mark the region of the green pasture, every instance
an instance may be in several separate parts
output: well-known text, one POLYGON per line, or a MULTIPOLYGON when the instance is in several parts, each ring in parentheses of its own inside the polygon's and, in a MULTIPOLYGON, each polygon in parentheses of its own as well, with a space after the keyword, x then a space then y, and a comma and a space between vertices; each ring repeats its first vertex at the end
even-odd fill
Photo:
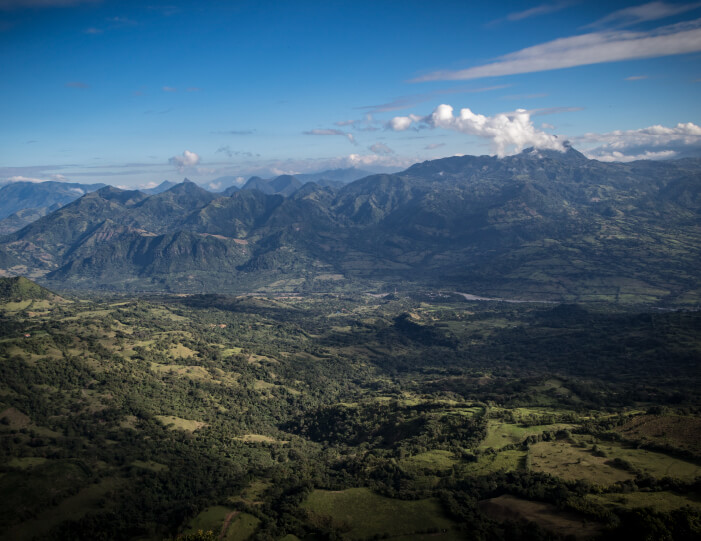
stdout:
POLYGON ((344 539, 363 539, 373 536, 413 536, 436 528, 440 531, 454 529, 456 525, 444 513, 437 500, 431 499, 409 501, 393 499, 378 495, 366 488, 352 488, 341 491, 314 490, 302 505, 308 512, 312 522, 330 519, 335 527, 342 531, 344 539))

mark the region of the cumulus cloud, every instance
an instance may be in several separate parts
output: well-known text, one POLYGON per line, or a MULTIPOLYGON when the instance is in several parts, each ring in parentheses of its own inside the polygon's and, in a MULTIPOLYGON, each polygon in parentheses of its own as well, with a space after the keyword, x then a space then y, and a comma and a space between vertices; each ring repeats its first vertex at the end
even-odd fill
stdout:
POLYGON ((596 32, 559 39, 523 49, 500 57, 493 63, 455 71, 450 70, 438 71, 416 78, 411 82, 420 82, 442 80, 464 80, 553 70, 609 62, 683 54, 701 51, 701 18, 691 21, 670 25, 644 32, 636 32, 617 30, 596 32))
POLYGON ((394 154, 394 150, 389 147, 381 142, 377 142, 369 147, 369 149, 376 154, 381 155, 389 155, 394 154))
POLYGON ((357 144, 355 140, 354 135, 351 133, 336 129, 313 129, 302 133, 305 135, 330 136, 343 136, 347 138, 353 145, 357 144))
POLYGON ((393 131, 404 131, 410 128, 414 124, 422 123, 426 117, 417 116, 412 114, 408 116, 400 116, 392 118, 389 122, 388 127, 393 131))
POLYGON ((662 2, 652 2, 645 4, 621 9, 610 14, 586 26, 592 27, 608 25, 621 27, 625 26, 629 26, 643 22, 666 18, 699 8, 701 3, 673 4, 662 2))
POLYGON ((511 152, 518 152, 527 147, 532 146, 536 148, 564 151, 563 143, 555 136, 536 129, 531 121, 529 112, 522 108, 512 113, 503 113, 490 117, 474 113, 468 108, 462 108, 456 117, 453 113, 454 109, 451 105, 442 104, 435 109, 432 114, 424 117, 395 117, 389 122, 389 127, 395 131, 402 131, 407 129, 415 123, 429 127, 452 130, 467 134, 490 139, 497 155, 503 156, 511 152))
POLYGON ((173 165, 181 172, 187 168, 195 166, 200 163, 200 156, 197 154, 188 150, 185 150, 182 155, 172 157, 167 161, 172 165, 173 165))
POLYGON ((637 159, 663 159, 691 153, 701 153, 701 127, 693 123, 680 123, 673 127, 669 127, 658 125, 632 130, 618 130, 602 134, 588 133, 583 136, 573 138, 574 144, 591 147, 584 152, 588 157, 606 161, 631 161, 637 159))

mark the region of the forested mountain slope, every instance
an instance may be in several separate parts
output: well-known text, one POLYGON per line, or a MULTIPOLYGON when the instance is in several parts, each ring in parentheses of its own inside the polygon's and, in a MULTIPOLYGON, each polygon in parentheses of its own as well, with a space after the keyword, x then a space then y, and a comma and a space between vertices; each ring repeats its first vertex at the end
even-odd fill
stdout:
POLYGON ((28 273, 53 287, 119 290, 238 291, 258 288, 288 291, 300 291, 379 287, 378 283, 447 287, 486 295, 533 299, 659 301, 687 304, 697 303, 701 239, 701 161, 689 159, 663 162, 604 163, 589 159, 569 146, 566 152, 529 150, 511 157, 469 156, 447 158, 417 164, 398 174, 371 175, 336 189, 309 183, 299 188, 295 177, 279 177, 274 193, 262 193, 255 178, 229 196, 214 195, 187 181, 154 196, 107 187, 86 196, 0 240, 0 261, 5 275, 28 273))

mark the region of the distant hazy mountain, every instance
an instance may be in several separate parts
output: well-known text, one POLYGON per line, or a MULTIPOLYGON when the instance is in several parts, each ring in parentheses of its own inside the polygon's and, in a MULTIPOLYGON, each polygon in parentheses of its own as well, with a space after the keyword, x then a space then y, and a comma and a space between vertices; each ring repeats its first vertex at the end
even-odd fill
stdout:
POLYGON ((215 192, 223 192, 229 188, 236 188, 240 187, 240 177, 236 176, 224 176, 213 179, 201 185, 210 191, 215 192))
POLYGON ((161 193, 168 190, 177 184, 176 183, 166 180, 157 186, 153 188, 145 189, 141 189, 142 192, 149 194, 156 194, 161 193))
POLYGON ((86 184, 48 181, 39 183, 27 182, 13 182, 0 187, 0 220, 20 211, 28 209, 42 209, 57 208, 71 202, 85 194, 101 188, 106 184, 86 184))
POLYGON ((287 183, 282 187, 281 182, 289 183, 291 178, 297 179, 294 185, 296 189, 309 182, 313 182, 321 186, 330 186, 338 188, 346 184, 372 174, 372 172, 355 168, 345 168, 341 169, 327 170, 321 172, 290 175, 283 175, 270 179, 264 179, 259 176, 252 177, 242 186, 239 182, 240 177, 230 176, 220 177, 202 185, 212 191, 230 195, 239 189, 257 189, 266 193, 283 193, 287 196, 292 194, 295 190, 287 187, 287 183), (277 182, 278 188, 270 187, 272 182, 277 182), (279 179, 289 179, 284 181, 279 179))
POLYGON ((7 274, 31 271, 50 287, 151 291, 248 291, 260 287, 325 290, 379 282, 445 288, 493 297, 584 301, 600 299, 692 305, 699 302, 701 270, 701 161, 690 159, 660 162, 604 163, 588 159, 572 148, 565 152, 528 150, 510 157, 466 156, 423 162, 397 174, 370 175, 335 190, 286 175, 270 180, 254 177, 232 194, 213 194, 188 181, 155 196, 108 187, 81 197, 0 241, 0 269, 7 274))
POLYGON ((346 184, 373 174, 373 172, 351 167, 352 168, 343 168, 323 171, 318 173, 296 174, 295 177, 302 183, 313 182, 322 186, 328 183, 337 183, 346 184))
MULTIPOLYGON (((271 179, 264 179, 256 176, 249 178, 247 182, 239 189, 242 190, 257 190, 265 194, 270 195, 279 194, 288 197, 296 192, 303 184, 295 176, 287 175, 282 175, 271 179)), ((223 194, 229 196, 238 191, 238 187, 231 187, 223 192, 223 194)))

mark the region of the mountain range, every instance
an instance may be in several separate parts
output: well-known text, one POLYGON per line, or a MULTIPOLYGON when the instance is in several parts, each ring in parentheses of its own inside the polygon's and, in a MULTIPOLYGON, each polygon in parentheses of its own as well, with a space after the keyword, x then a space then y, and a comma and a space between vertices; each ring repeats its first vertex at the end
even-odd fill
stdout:
POLYGON ((19 181, 3 185, 0 189, 0 235, 15 231, 87 193, 97 190, 105 186, 105 184, 85 184, 54 181, 40 182, 19 181))
POLYGON ((699 303, 701 258, 701 159, 607 163, 588 159, 570 146, 566 152, 529 149, 510 157, 476 156, 453 157, 419 163, 399 173, 371 175, 342 186, 324 186, 285 175, 269 181, 253 177, 242 188, 215 195, 188 181, 153 195, 108 186, 81 197, 0 240, 0 273, 7 276, 26 274, 54 290, 91 289, 122 291, 220 292, 269 291, 342 291, 359 287, 372 292, 397 287, 449 288, 455 291, 519 300, 545 300, 647 302, 687 306, 699 303))

